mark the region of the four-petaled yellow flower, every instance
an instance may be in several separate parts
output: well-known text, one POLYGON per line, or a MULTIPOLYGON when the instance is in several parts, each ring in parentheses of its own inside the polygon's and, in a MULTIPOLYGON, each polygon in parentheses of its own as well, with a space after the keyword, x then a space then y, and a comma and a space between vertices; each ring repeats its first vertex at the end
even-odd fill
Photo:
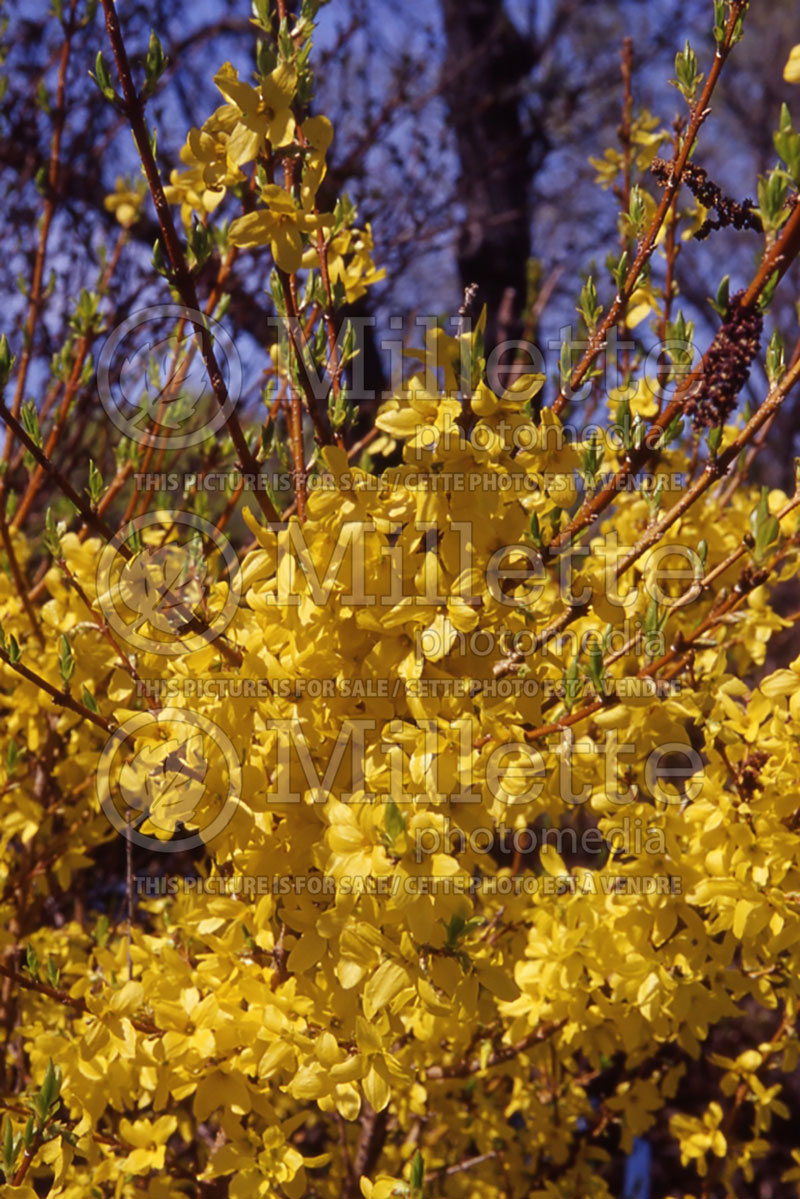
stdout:
POLYGON ((164 1115, 153 1121, 142 1119, 133 1122, 124 1117, 120 1121, 120 1133, 123 1140, 134 1147, 125 1161, 126 1171, 131 1174, 145 1174, 154 1169, 160 1170, 164 1168, 166 1142, 178 1126, 176 1116, 164 1115))
POLYGON ((295 130, 295 121, 291 111, 291 104, 297 85, 297 70, 288 63, 280 63, 270 75, 263 79, 259 87, 255 88, 239 80, 238 71, 229 63, 225 63, 213 79, 220 91, 238 110, 237 118, 240 125, 242 146, 247 148, 245 161, 254 158, 267 140, 275 147, 287 146, 292 142, 295 130))
POLYGON ((230 241, 239 247, 248 248, 269 243, 277 266, 289 274, 301 269, 303 255, 302 233, 332 224, 334 218, 332 213, 315 213, 306 209, 297 207, 290 194, 276 184, 269 184, 262 191, 262 200, 266 207, 255 212, 249 213, 233 222, 230 231, 230 241))

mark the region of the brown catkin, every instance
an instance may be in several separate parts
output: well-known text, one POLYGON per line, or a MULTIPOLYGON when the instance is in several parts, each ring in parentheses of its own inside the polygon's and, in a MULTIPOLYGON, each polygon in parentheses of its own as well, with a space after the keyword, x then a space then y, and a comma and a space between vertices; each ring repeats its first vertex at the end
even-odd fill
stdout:
MULTIPOLYGON (((709 178, 705 169, 689 162, 684 169, 680 178, 703 207, 716 212, 716 218, 707 217, 693 236, 698 240, 703 240, 711 231, 730 226, 737 230, 747 229, 761 231, 763 227, 761 219, 754 207, 753 201, 749 198, 740 203, 724 195, 719 187, 709 178)), ((671 176, 672 165, 666 160, 656 157, 651 164, 651 170, 661 186, 666 186, 671 176)))
POLYGON ((738 395, 748 379, 751 365, 759 351, 763 322, 762 314, 755 309, 742 306, 741 301, 745 293, 741 291, 730 300, 727 319, 718 331, 705 357, 703 376, 686 407, 696 430, 715 427, 723 423, 734 409, 738 395))

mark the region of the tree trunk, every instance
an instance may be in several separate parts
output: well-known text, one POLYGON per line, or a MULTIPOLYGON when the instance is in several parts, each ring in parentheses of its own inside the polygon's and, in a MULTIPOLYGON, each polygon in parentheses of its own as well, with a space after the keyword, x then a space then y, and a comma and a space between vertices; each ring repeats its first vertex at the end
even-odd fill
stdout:
POLYGON ((520 102, 525 82, 535 62, 535 47, 514 28, 498 0, 442 0, 446 47, 443 84, 460 165, 460 199, 465 209, 456 252, 462 287, 478 284, 477 309, 487 304, 487 349, 510 337, 520 337, 526 294, 527 263, 531 253, 531 217, 529 202, 534 135, 523 131, 520 102))

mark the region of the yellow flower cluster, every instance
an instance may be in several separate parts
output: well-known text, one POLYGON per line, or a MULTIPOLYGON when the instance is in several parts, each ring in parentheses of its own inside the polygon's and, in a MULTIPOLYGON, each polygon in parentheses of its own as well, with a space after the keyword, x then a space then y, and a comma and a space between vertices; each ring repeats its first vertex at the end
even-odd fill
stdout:
MULTIPOLYGON (((63 531, 37 607, 0 571, 0 958, 4 1086, 24 1062, 36 1084, 31 1125, 16 1100, 0 1132, 4 1197, 184 1199, 200 1186, 240 1199, 385 1199, 440 1194, 450 1199, 499 1199, 510 1191, 542 1199, 609 1195, 601 1136, 610 1127, 627 1153, 667 1107, 682 1162, 726 1186, 766 1154, 772 1118, 787 1118, 778 1074, 794 1072, 800 947, 800 658, 778 671, 766 667, 769 638, 788 624, 773 607, 773 588, 797 574, 798 508, 785 494, 698 476, 677 435, 652 454, 648 483, 634 480, 574 536, 570 520, 604 472, 622 473, 658 404, 659 381, 642 377, 607 396, 618 429, 576 436, 551 409, 531 413, 544 376, 522 373, 503 390, 486 383, 479 328, 450 338, 437 327, 408 355, 418 367, 375 418, 382 435, 358 468, 341 447, 322 448, 310 473, 305 515, 271 525, 244 508, 248 544, 234 573, 207 554, 202 572, 187 562, 173 528, 166 539, 147 530, 104 578, 101 539, 63 531), (773 1019, 768 1038, 725 1057, 705 1045, 715 1026, 744 1024, 754 1010, 773 1019), (682 1109, 685 1064, 703 1057, 719 1074, 718 1094, 702 1111, 682 1109), (93 877, 98 862, 119 852, 129 838, 135 893, 104 895, 93 877), (108 614, 115 598, 138 619, 121 635, 108 614), (23 1154, 30 1155, 23 1186, 11 1185, 23 1154)), ((254 180, 257 205, 231 222, 231 245, 268 246, 282 272, 321 269, 351 303, 378 279, 370 233, 317 208, 333 129, 325 117, 298 118, 296 65, 283 60, 254 87, 226 63, 214 78, 226 102, 189 135, 167 193, 187 225, 254 180)), ((633 128, 636 162, 646 167, 666 136, 646 113, 633 128)), ((127 226, 138 214, 138 195, 121 182, 106 206, 127 226)), ((648 282, 632 294, 627 323, 642 321, 659 299, 648 282)), ((7 536, 23 568, 31 545, 13 528, 7 536)), ((613 152, 595 164, 609 186, 620 166, 613 152)))
MULTIPOLYGON (((155 837, 209 826, 226 795, 226 772, 240 771, 236 810, 174 892, 140 895, 129 948, 124 927, 31 924, 25 934, 40 963, 52 962, 58 982, 20 992, 22 1046, 38 1079, 51 1059, 62 1075, 61 1098, 71 1138, 49 1141, 33 1170, 55 1199, 78 1199, 109 1182, 118 1196, 181 1197, 180 1147, 211 1130, 201 1182, 226 1177, 233 1197, 289 1195, 341 1195, 348 1184, 340 1135, 355 1158, 359 1114, 390 1112, 391 1128, 377 1169, 359 1182, 365 1198, 403 1194, 417 1149, 430 1172, 485 1154, 467 1181, 440 1174, 446 1195, 501 1195, 495 1158, 534 1195, 607 1194, 593 1163, 591 1078, 615 1057, 625 1064, 602 1118, 618 1124, 625 1149, 674 1098, 682 1067, 652 1060, 653 1046, 671 1045, 695 1058, 714 1024, 735 1019, 745 1002, 795 1009, 800 937, 797 802, 800 661, 753 688, 741 680, 747 664, 763 662, 768 636, 782 625, 757 578, 746 588, 736 552, 758 497, 743 486, 711 521, 703 501, 688 510, 612 589, 615 564, 654 519, 644 492, 627 493, 593 527, 587 552, 565 561, 538 556, 564 525, 583 451, 549 412, 535 425, 525 407, 543 380, 527 375, 498 398, 479 382, 463 409, 453 390, 430 391, 419 376, 380 412, 378 426, 404 446, 404 463, 377 474, 351 467, 343 451, 329 449, 304 522, 273 531, 247 513, 255 544, 242 562, 243 597, 224 636, 241 658, 233 668, 213 641, 181 657, 138 651, 135 676, 180 686, 160 727, 133 737, 119 775, 122 798, 155 837), (693 643, 692 665, 678 689, 659 695, 644 686, 653 657, 635 633, 660 623, 669 646, 693 643), (181 790, 187 778, 163 772, 180 739, 173 726, 196 717, 213 722, 233 751, 185 749, 184 761, 203 796, 181 790), (536 869, 515 875, 491 835, 547 829, 564 835, 539 849, 536 869), (723 568, 712 588, 664 562, 705 541, 704 574, 723 568), (258 682, 257 697, 231 686, 196 699, 192 682, 258 682), (524 650, 578 602, 568 634, 524 650), (743 595, 730 619, 714 621, 719 586, 743 595), (561 1163, 556 1190, 539 1181, 561 1163), (569 718, 606 692, 582 722, 569 718)), ((32 881, 37 904, 51 888, 69 889, 114 835, 92 786, 106 735, 3 666, 0 675, 6 711, 0 779, 0 952, 14 952, 9 892, 39 845, 48 845, 47 872, 32 881), (24 765, 50 744, 54 757, 50 791, 24 765)), ((101 713, 121 726, 147 711, 133 677, 54 567, 42 613, 50 644, 69 634, 77 665, 72 690, 92 690, 101 713)), ((771 1114, 785 1110, 758 1073, 797 1058, 789 1024, 783 1037, 725 1065, 734 1088, 744 1078, 760 1112, 753 1140, 734 1148, 721 1131, 718 1103, 701 1118, 676 1114, 671 1124, 685 1162, 726 1155, 726 1170, 757 1154, 771 1114)), ((0 575, 0 620, 47 680, 58 682, 56 650, 38 651, 9 579, 0 575)), ((62 558, 94 609, 99 543, 64 535, 62 558)), ((429 378, 455 383, 452 363, 475 346, 435 331, 418 355, 429 378)), ((656 469, 669 494, 687 463, 681 451, 665 449, 656 469)), ((775 552, 797 531, 792 515, 783 518, 775 552)), ((224 604, 227 585, 215 583, 208 603, 224 604)), ((782 573, 797 569, 788 548, 782 573)))

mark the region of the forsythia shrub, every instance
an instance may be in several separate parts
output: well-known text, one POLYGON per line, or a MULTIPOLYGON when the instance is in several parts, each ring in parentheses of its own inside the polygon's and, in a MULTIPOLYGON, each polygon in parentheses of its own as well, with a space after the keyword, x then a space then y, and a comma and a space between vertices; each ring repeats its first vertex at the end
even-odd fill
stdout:
MULTIPOLYGON (((102 0, 122 89, 99 58, 97 83, 128 115, 163 225, 156 263, 180 303, 197 311, 194 265, 254 247, 272 257, 271 293, 287 334, 275 348, 270 414, 255 448, 229 411, 220 440, 232 469, 277 462, 293 480, 292 511, 276 491, 240 501, 239 571, 225 562, 224 522, 184 496, 194 548, 162 494, 144 523, 118 518, 95 466, 33 537, 3 497, 0 939, 4 1196, 357 1196, 609 1196, 610 1144, 625 1153, 662 1120, 700 1195, 731 1193, 769 1151, 772 1120, 787 1117, 780 1076, 796 1069, 800 964, 799 661, 763 672, 770 636, 791 624, 774 610, 774 588, 797 574, 800 498, 751 484, 747 449, 798 380, 800 361, 773 339, 766 354, 770 390, 754 413, 736 414, 733 403, 756 355, 766 305, 798 246, 798 136, 783 116, 783 165, 758 189, 765 258, 744 295, 717 294, 721 331, 699 365, 679 348, 692 337, 648 272, 664 229, 697 230, 707 209, 677 201, 717 74, 741 33, 744 4, 717 4, 718 54, 704 82, 688 48, 676 69, 690 118, 658 188, 648 169, 665 136, 642 117, 640 175, 620 224, 630 252, 615 267, 615 295, 604 313, 591 279, 580 294, 588 357, 563 354, 555 401, 543 404, 544 374, 521 368, 499 389, 488 382, 481 321, 464 310, 454 336, 435 326, 406 357, 417 365, 379 410, 371 440, 353 449, 346 371, 355 349, 336 337, 335 312, 378 280, 370 236, 346 201, 318 204, 333 130, 325 116, 309 116, 311 3, 277 23, 261 3, 257 83, 228 63, 214 77, 224 103, 187 138, 182 165, 162 191, 112 1, 102 0), (653 369, 634 353, 622 386, 605 387, 596 368, 610 330, 630 328, 653 312, 674 350, 653 369), (55 920, 53 903, 106 868, 122 885, 105 916, 97 903, 55 920), (587 378, 596 404, 592 429, 566 423, 587 378), (719 1025, 751 1037, 732 1058, 716 1051, 710 1036, 719 1025), (698 1111, 683 1083, 701 1066, 716 1096, 698 1111), (332 380, 327 413, 314 411, 313 365, 332 380), (44 561, 38 595, 19 584, 44 561), (114 602, 141 616, 121 632, 114 602), (245 209, 227 226, 218 217, 230 200, 245 209), (163 198, 184 223, 186 253, 163 198)), ((34 475, 48 458, 37 415, 3 403, 2 412, 34 475)), ((108 204, 129 227, 145 198, 121 179, 108 204)), ((203 360, 223 411, 226 382, 213 374, 218 338, 175 352, 203 360)), ((155 39, 146 62, 148 88, 163 66, 155 39)), ((612 151, 600 165, 609 183, 623 167, 612 151)), ((158 404, 148 428, 170 428, 158 404)))

